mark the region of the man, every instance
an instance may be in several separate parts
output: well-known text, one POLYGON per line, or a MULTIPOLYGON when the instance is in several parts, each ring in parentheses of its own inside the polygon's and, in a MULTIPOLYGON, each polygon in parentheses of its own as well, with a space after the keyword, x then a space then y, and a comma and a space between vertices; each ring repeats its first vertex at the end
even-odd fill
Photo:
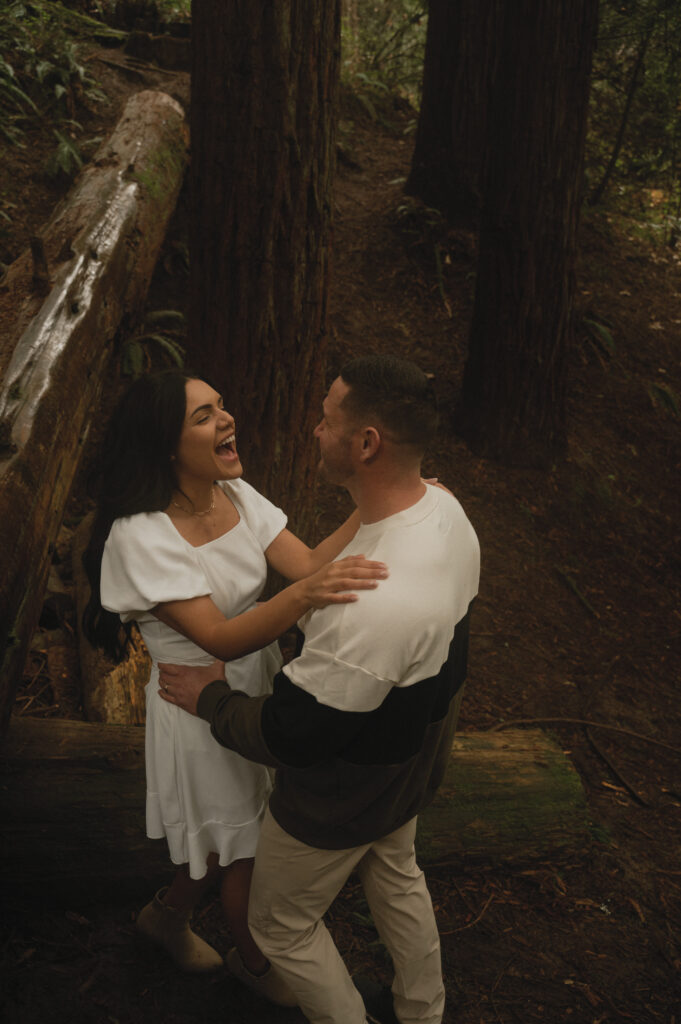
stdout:
POLYGON ((273 696, 252 699, 207 676, 205 669, 165 668, 160 678, 165 698, 208 720, 217 741, 248 758, 277 768, 274 788, 260 837, 251 890, 249 922, 256 943, 285 978, 311 1024, 364 1024, 367 1011, 321 918, 353 870, 359 872, 375 924, 392 957, 395 973, 392 989, 394 1012, 401 1024, 440 1024, 444 1005, 439 939, 429 893, 414 856, 415 819, 440 784, 449 754, 466 673, 470 607, 479 586, 478 540, 458 501, 446 490, 428 485, 421 478, 422 454, 436 431, 437 415, 429 382, 415 365, 387 356, 365 356, 346 365, 324 399, 323 418, 314 431, 320 446, 320 466, 329 480, 347 488, 359 508, 361 527, 343 554, 361 554, 388 564, 389 577, 354 603, 310 612, 300 625, 306 637, 301 653, 275 677, 273 696))

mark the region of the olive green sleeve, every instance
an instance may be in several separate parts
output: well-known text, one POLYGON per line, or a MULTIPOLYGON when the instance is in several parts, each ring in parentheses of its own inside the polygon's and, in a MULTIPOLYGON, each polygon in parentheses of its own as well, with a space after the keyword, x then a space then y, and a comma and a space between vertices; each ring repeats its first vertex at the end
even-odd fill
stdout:
POLYGON ((204 688, 199 697, 196 713, 210 724, 212 734, 220 744, 237 752, 248 760, 274 767, 280 767, 281 763, 271 753, 263 737, 261 724, 262 718, 262 706, 269 696, 251 697, 240 690, 232 690, 228 683, 223 680, 216 680, 204 688))

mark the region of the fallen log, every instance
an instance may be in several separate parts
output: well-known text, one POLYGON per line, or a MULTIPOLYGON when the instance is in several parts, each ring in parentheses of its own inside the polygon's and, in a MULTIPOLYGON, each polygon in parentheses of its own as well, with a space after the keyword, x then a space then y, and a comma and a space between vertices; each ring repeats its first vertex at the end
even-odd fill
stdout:
POLYGON ((189 72, 191 67, 191 46, 189 37, 179 37, 168 34, 156 35, 139 30, 134 30, 129 34, 125 47, 125 52, 131 56, 157 65, 162 68, 189 72))
MULTIPOLYGON (((13 904, 46 898, 46 885, 54 903, 106 902, 112 892, 142 895, 168 878, 170 871, 164 842, 151 842, 144 837, 145 782, 142 727, 13 718, 0 764, 0 817, 6 825, 0 849, 0 876, 8 890, 4 898, 13 904)), ((456 738, 446 779, 434 803, 421 815, 417 843, 420 861, 425 865, 446 861, 457 867, 505 862, 527 863, 585 849, 589 842, 588 814, 578 775, 557 744, 540 731, 509 730, 503 734, 467 733, 456 738)))
POLYGON ((578 773, 557 743, 540 730, 508 730, 501 733, 484 732, 461 734, 454 739, 451 760, 444 780, 433 802, 419 820, 419 851, 424 862, 457 861, 485 863, 504 862, 510 863, 554 857, 583 849, 590 843, 590 822, 584 793, 578 773))
POLYGON ((141 310, 163 238, 181 186, 187 153, 187 128, 182 108, 165 93, 146 91, 132 97, 112 135, 82 173, 74 189, 32 245, 32 252, 25 253, 11 266, 0 288, 0 321, 4 328, 0 351, 0 507, 0 736, 5 731, 32 633, 38 620, 51 554, 92 413, 96 410, 106 367, 123 318, 132 321, 141 310))
POLYGON ((7 815, 0 844, 0 863, 7 872, 0 881, 0 898, 7 907, 17 908, 32 904, 78 905, 115 900, 123 893, 142 896, 169 881, 172 873, 166 843, 145 838, 144 728, 137 726, 109 725, 63 720, 44 721, 13 717, 0 758, 0 808, 7 815))

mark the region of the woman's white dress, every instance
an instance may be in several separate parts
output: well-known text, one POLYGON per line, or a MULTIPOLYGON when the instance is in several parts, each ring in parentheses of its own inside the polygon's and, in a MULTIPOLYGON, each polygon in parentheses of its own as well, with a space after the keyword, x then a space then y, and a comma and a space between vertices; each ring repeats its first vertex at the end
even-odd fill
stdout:
MULTIPOLYGON (((208 853, 218 852, 220 865, 254 856, 260 825, 271 787, 268 770, 217 744, 207 723, 162 700, 158 694, 158 663, 209 664, 214 658, 153 616, 150 610, 160 603, 209 595, 225 616, 231 618, 253 607, 263 589, 267 568, 263 552, 286 525, 286 515, 241 479, 219 483, 239 512, 240 522, 223 536, 195 548, 181 536, 165 512, 145 513, 115 520, 107 540, 102 561, 101 600, 104 608, 119 613, 123 621, 136 620, 153 662, 146 693, 147 834, 151 838, 167 838, 173 863, 188 863, 192 878, 204 877, 208 853)), ((230 686, 255 696, 270 692, 273 677, 282 664, 278 645, 273 645, 227 664, 230 686)))

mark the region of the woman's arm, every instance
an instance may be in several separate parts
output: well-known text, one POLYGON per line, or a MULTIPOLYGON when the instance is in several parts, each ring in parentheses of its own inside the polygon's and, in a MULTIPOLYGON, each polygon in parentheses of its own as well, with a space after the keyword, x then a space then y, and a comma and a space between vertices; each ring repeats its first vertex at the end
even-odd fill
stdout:
POLYGON ((266 602, 234 618, 226 619, 209 596, 162 603, 154 608, 154 616, 215 657, 227 661, 240 657, 259 649, 274 641, 312 607, 321 608, 327 605, 347 603, 357 600, 357 594, 353 591, 376 588, 378 579, 388 576, 384 563, 368 561, 361 556, 353 556, 324 567, 313 575, 293 584, 266 602))
POLYGON ((287 529, 282 530, 265 551, 266 560, 276 570, 289 580, 300 580, 314 573, 327 563, 335 559, 353 538, 360 524, 359 512, 355 510, 342 525, 312 549, 287 529))

